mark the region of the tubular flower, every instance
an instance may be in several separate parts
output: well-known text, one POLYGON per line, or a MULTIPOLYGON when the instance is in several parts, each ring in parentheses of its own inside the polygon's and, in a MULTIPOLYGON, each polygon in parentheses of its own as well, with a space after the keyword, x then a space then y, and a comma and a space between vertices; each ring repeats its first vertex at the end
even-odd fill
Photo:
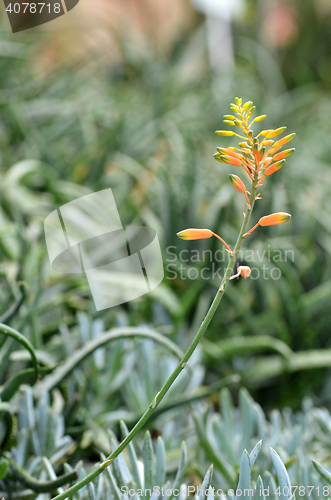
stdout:
POLYGON ((243 235, 245 237, 254 231, 259 225, 262 226, 266 226, 277 225, 282 224, 288 221, 291 217, 291 215, 287 213, 281 212, 277 213, 275 213, 267 216, 263 216, 253 228, 249 231, 243 235))
POLYGON ((293 149, 288 149, 278 153, 274 155, 273 160, 274 161, 276 161, 281 160, 286 158, 295 152, 295 148, 291 148, 293 149))
POLYGON ((220 162, 236 166, 242 166, 242 161, 231 155, 221 155, 220 154, 219 159, 220 162))
POLYGON ((177 233, 178 237, 184 240, 195 240, 206 239, 211 237, 214 236, 220 240, 224 245, 229 253, 232 255, 232 251, 228 245, 220 236, 208 229, 200 229, 191 228, 187 229, 177 233))
POLYGON ((277 152, 282 146, 290 141, 294 138, 295 134, 296 133, 293 133, 286 136, 278 141, 276 141, 270 149, 269 152, 269 154, 273 154, 277 152))
POLYGON ((212 237, 214 234, 211 230, 207 229, 200 229, 191 228, 184 230, 177 233, 178 237, 184 240, 195 240, 206 239, 212 237))
POLYGON ((229 174, 230 181, 231 183, 239 192, 244 193, 246 192, 246 187, 242 180, 236 175, 234 174, 229 174))
POLYGON ((277 225, 282 224, 288 221, 291 217, 291 215, 287 213, 281 212, 277 213, 262 217, 259 221, 259 225, 262 226, 266 226, 277 225))
POLYGON ((285 162, 285 159, 278 161, 270 165, 265 171, 265 175, 270 175, 282 168, 285 162))

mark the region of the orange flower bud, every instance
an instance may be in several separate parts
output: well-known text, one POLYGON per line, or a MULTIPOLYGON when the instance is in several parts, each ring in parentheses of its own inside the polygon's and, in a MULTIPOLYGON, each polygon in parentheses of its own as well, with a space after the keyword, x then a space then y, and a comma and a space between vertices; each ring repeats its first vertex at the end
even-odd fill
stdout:
POLYGON ((249 266, 240 266, 237 268, 237 272, 239 272, 241 276, 245 277, 243 278, 248 278, 250 276, 251 272, 251 270, 249 266))
POLYGON ((211 230, 207 229, 200 229, 190 228, 188 229, 187 229, 177 233, 178 237, 184 240, 193 240, 206 239, 211 237, 215 235, 214 234, 211 230))
POLYGON ((251 271, 250 267, 246 266, 239 266, 237 269, 237 274, 230 277, 230 280, 234 279, 240 276, 244 276, 242 277, 247 278, 250 276, 251 272, 251 271))
POLYGON ((284 132, 286 128, 285 126, 281 127, 280 127, 268 133, 266 136, 267 139, 270 139, 284 132))
POLYGON ((270 165, 265 171, 265 175, 270 175, 282 168, 285 162, 285 159, 282 160, 277 162, 276 162, 270 165))
POLYGON ((241 160, 242 156, 239 154, 235 152, 230 148, 222 148, 216 147, 217 151, 222 155, 232 156, 233 157, 237 159, 241 160))
POLYGON ((276 141, 272 147, 270 149, 268 153, 271 155, 277 152, 283 145, 292 140, 295 135, 295 133, 293 133, 286 136, 278 141, 276 141))
POLYGON ((243 182, 237 175, 233 174, 229 174, 230 181, 231 183, 239 192, 244 193, 245 193, 246 189, 245 185, 243 182))
POLYGON ((296 148, 291 148, 293 149, 288 149, 278 153, 273 157, 273 161, 276 161, 281 160, 288 157, 289 156, 294 153, 295 149, 296 148))
POLYGON ((228 164, 230 164, 236 166, 240 166, 242 165, 241 160, 240 160, 233 156, 227 155, 222 155, 219 157, 221 162, 228 164))
POLYGON ((291 217, 291 215, 287 213, 281 212, 279 213, 275 213, 261 218, 258 223, 261 226, 268 226, 282 224, 288 221, 291 217))

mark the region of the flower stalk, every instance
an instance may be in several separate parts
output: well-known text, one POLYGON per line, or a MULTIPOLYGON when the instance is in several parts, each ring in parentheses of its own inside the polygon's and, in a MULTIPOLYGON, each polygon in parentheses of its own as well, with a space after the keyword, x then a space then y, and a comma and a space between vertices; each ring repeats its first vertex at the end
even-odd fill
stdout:
MULTIPOLYGON (((271 225, 286 222, 287 218, 282 213, 271 215, 261 219, 253 229, 247 233, 247 229, 255 203, 258 198, 256 191, 264 176, 263 170, 272 162, 270 150, 266 151, 265 139, 259 144, 258 136, 253 138, 253 133, 250 127, 255 122, 263 121, 265 115, 258 116, 248 125, 248 120, 255 110, 253 104, 250 100, 242 106, 241 99, 236 98, 235 104, 231 104, 231 110, 237 114, 238 118, 231 115, 225 115, 225 124, 232 126, 236 126, 242 129, 243 136, 231 131, 217 131, 216 133, 224 137, 238 136, 245 141, 238 144, 242 149, 232 148, 218 148, 218 152, 214 156, 217 161, 224 163, 243 167, 251 181, 251 191, 248 199, 246 187, 237 176, 229 177, 233 184, 246 197, 246 209, 239 234, 233 252, 222 238, 208 229, 188 229, 177 233, 179 237, 186 240, 206 239, 215 236, 225 245, 230 254, 230 259, 220 286, 209 309, 189 347, 163 386, 154 398, 145 412, 127 436, 111 454, 99 466, 95 468, 84 478, 62 493, 53 498, 53 500, 65 500, 97 477, 114 461, 144 426, 163 399, 174 382, 180 374, 184 370, 212 320, 224 295, 227 286, 231 278, 240 249, 246 236, 252 232, 258 225, 270 225, 265 222, 271 221, 271 225)), ((294 137, 294 133, 275 143, 270 139, 285 131, 285 126, 279 129, 263 131, 259 134, 272 142, 268 143, 275 151, 294 137)), ((247 266, 239 266, 237 276, 249 277, 249 272, 247 266)))

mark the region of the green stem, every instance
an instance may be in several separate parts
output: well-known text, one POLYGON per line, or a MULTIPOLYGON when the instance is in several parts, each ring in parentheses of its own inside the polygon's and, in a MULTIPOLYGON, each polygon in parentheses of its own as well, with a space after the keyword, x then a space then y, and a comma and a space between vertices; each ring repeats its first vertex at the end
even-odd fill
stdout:
POLYGON ((20 282, 19 285, 20 293, 16 300, 8 310, 0 316, 0 323, 6 324, 10 322, 10 321, 16 314, 19 310, 24 301, 24 300, 26 296, 26 285, 24 282, 20 282))
POLYGON ((174 382, 185 367, 199 343, 211 321, 218 307, 223 296, 231 276, 238 254, 243 242, 245 233, 248 225, 255 200, 257 177, 257 172, 252 183, 252 189, 250 197, 250 204, 247 208, 239 235, 234 250, 227 267, 223 280, 207 313, 190 345, 182 358, 170 376, 140 419, 127 436, 109 456, 106 460, 93 470, 84 478, 64 492, 53 498, 53 500, 63 500, 72 495, 100 475, 110 464, 128 445, 149 419, 151 415, 162 400, 174 382))
POLYGON ((76 480, 78 476, 77 475, 76 471, 71 472, 52 480, 44 481, 37 480, 26 471, 22 468, 12 459, 8 455, 4 454, 5 459, 9 462, 13 469, 14 473, 19 481, 27 487, 35 492, 40 493, 46 493, 51 492, 63 486, 76 480))
POLYGON ((7 325, 0 323, 0 334, 3 334, 14 339, 20 343, 24 346, 26 350, 28 350, 31 356, 32 363, 34 367, 37 381, 39 378, 39 366, 37 358, 35 353, 34 348, 27 338, 19 332, 12 328, 7 325))

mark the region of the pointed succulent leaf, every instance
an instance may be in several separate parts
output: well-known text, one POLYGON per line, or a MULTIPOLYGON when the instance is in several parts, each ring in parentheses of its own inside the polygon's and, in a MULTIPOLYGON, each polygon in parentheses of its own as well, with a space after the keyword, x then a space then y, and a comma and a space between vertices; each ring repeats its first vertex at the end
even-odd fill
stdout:
POLYGON ((233 401, 230 392, 228 388, 223 388, 220 394, 220 402, 221 410, 222 414, 229 437, 231 440, 233 437, 233 428, 234 414, 233 401))
POLYGON ((279 500, 288 500, 291 498, 292 494, 290 479, 287 472, 286 468, 281 459, 277 453, 274 449, 270 448, 270 452, 272 461, 276 471, 280 491, 279 500))
POLYGON ((249 456, 246 449, 244 451, 241 458, 240 465, 239 476, 239 480, 236 493, 236 500, 248 500, 252 497, 251 476, 251 470, 249 456))
POLYGON ((196 496, 196 500, 205 500, 208 494, 208 491, 210 487, 213 473, 213 465, 211 465, 207 471, 204 477, 202 484, 198 489, 197 495, 196 496))
POLYGON ((331 484, 331 473, 326 470, 319 462, 312 460, 312 463, 314 467, 321 477, 329 484, 331 484))
POLYGON ((251 471, 254 465, 258 455, 261 449, 262 445, 262 440, 260 440, 254 447, 249 456, 250 462, 251 471))
POLYGON ((159 436, 157 441, 156 448, 156 465, 155 482, 155 486, 160 486, 160 487, 164 485, 166 474, 166 456, 165 447, 163 439, 159 436))
POLYGON ((267 494, 268 500, 279 500, 279 496, 276 493, 277 486, 275 480, 269 471, 266 471, 264 475, 264 481, 265 489, 267 490, 267 494))
MULTIPOLYGON (((143 446, 143 452, 144 474, 144 489, 152 491, 154 484, 154 455, 152 442, 150 433, 148 430, 145 434, 143 446)), ((147 492, 145 496, 147 500, 152 496, 147 492)))
POLYGON ((255 494, 254 498, 257 500, 265 500, 264 487, 263 482, 261 476, 258 476, 257 482, 256 483, 255 494))
POLYGON ((230 437, 228 434, 220 415, 214 415, 212 419, 212 427, 216 438, 220 444, 220 448, 226 453, 228 459, 233 466, 235 466, 237 462, 234 450, 233 445, 230 441, 230 437))
POLYGON ((254 420, 253 422, 254 411, 251 397, 246 389, 242 388, 239 394, 239 402, 242 418, 242 448, 240 449, 246 448, 250 446, 251 439, 253 435, 254 427, 254 420))
POLYGON ((185 442, 182 442, 180 454, 180 457, 179 464, 176 476, 172 487, 172 491, 174 491, 179 488, 184 479, 186 471, 187 461, 187 450, 185 442))

